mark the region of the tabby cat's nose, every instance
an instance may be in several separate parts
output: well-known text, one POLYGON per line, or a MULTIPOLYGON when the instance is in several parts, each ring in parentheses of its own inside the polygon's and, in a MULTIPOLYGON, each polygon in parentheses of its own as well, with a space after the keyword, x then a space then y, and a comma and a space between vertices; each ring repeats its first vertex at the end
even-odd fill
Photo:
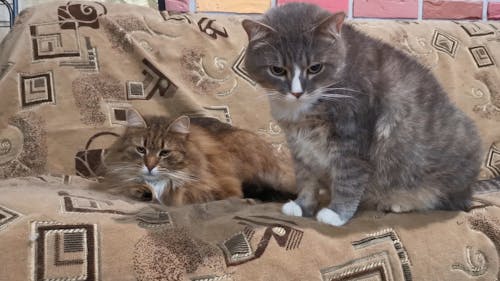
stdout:
POLYGON ((153 174, 151 173, 155 172, 156 164, 154 165, 146 165, 147 168, 150 174, 153 174))
POLYGON ((300 97, 303 93, 304 92, 292 92, 291 94, 297 98, 298 100, 300 97))
POLYGON ((158 159, 156 157, 152 156, 146 156, 145 163, 144 163, 146 168, 147 168, 149 173, 151 174, 154 169, 158 164, 158 159))

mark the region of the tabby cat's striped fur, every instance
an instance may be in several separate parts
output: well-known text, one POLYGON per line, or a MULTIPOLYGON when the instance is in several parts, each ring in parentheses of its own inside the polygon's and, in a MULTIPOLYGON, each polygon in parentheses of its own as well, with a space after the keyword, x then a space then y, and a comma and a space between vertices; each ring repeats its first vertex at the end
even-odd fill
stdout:
MULTIPOLYGON (((142 200, 146 194, 166 205, 179 205, 204 202, 232 197, 243 197, 243 185, 256 188, 268 188, 273 189, 287 196, 295 192, 295 185, 293 169, 290 160, 276 152, 272 145, 263 140, 255 134, 248 131, 236 128, 212 118, 190 118, 184 115, 173 121, 163 117, 148 118, 145 123, 134 111, 128 111, 127 116, 129 127, 122 137, 110 148, 104 161, 104 179, 100 186, 116 193, 129 195, 142 200)), ((255 189, 248 192, 255 193, 255 189)))

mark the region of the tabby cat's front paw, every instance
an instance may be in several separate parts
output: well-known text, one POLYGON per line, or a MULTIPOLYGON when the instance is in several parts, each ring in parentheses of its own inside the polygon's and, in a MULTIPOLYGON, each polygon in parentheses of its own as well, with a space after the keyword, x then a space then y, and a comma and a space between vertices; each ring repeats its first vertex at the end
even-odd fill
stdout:
POLYGON ((297 216, 301 217, 303 215, 302 208, 296 202, 292 201, 290 201, 282 206, 282 211, 285 215, 292 216, 297 216))
POLYGON ((317 213, 316 217, 317 221, 331 225, 336 226, 340 226, 345 224, 348 220, 345 220, 340 217, 336 212, 328 208, 323 208, 317 213))
POLYGON ((132 187, 129 189, 129 193, 132 197, 133 198, 142 201, 150 201, 154 198, 153 197, 151 190, 145 185, 140 185, 132 187))

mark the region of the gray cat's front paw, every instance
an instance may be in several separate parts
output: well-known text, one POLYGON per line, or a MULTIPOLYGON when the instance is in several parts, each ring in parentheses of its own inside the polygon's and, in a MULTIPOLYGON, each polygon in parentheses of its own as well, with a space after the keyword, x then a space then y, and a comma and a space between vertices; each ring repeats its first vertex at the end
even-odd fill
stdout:
POLYGON ((328 208, 323 208, 317 213, 316 217, 317 221, 331 225, 335 226, 339 226, 343 225, 348 221, 347 219, 343 219, 334 211, 328 208))
POLYGON ((401 204, 383 204, 381 203, 377 205, 377 210, 383 212, 403 213, 413 211, 412 206, 405 205, 401 204))
POLYGON ((295 201, 291 201, 287 203, 282 206, 282 212, 287 215, 292 216, 296 216, 311 217, 314 215, 315 209, 310 205, 304 205, 302 200, 299 199, 295 201))
POLYGON ((290 201, 282 206, 282 211, 285 215, 292 216, 297 216, 301 217, 303 215, 302 208, 296 202, 292 201, 290 201))

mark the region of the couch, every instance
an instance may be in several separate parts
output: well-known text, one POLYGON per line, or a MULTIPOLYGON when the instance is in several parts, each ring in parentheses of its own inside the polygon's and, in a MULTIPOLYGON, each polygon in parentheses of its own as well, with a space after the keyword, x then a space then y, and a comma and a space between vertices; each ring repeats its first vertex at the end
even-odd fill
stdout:
MULTIPOLYGON (((500 192, 477 194, 471 209, 461 212, 439 211, 399 214, 362 210, 345 226, 334 227, 319 223, 310 218, 288 217, 280 213, 280 203, 265 203, 252 199, 231 199, 179 207, 166 207, 153 203, 137 202, 89 189, 95 181, 96 170, 106 149, 124 129, 126 110, 135 110, 142 114, 208 116, 258 133, 282 153, 288 153, 282 131, 272 119, 264 93, 248 75, 243 65, 246 36, 240 24, 244 16, 213 14, 172 14, 135 6, 94 2, 56 2, 24 10, 17 19, 15 26, 0 46, 0 281, 62 280, 200 280, 212 281, 245 280, 401 280, 479 280, 492 281, 500 279, 500 192)), ((454 102, 475 120, 483 140, 484 158, 480 179, 500 176, 500 22, 404 21, 355 21, 349 24, 410 54, 433 71, 454 102)))

